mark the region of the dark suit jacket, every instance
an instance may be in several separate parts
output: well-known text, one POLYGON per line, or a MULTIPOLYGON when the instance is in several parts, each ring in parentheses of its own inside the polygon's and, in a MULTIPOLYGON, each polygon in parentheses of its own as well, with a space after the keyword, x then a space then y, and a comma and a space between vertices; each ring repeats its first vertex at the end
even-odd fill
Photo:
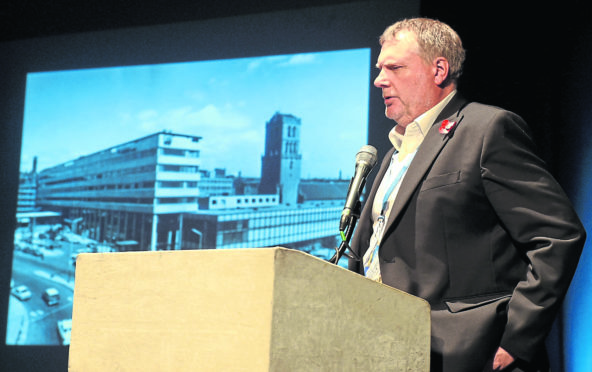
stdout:
MULTIPOLYGON (((516 357, 531 362, 544 347, 544 341, 573 275, 585 240, 585 231, 564 192, 547 170, 543 161, 537 155, 526 124, 515 114, 501 109, 476 103, 468 103, 457 93, 428 132, 404 178, 389 218, 379 253, 383 283, 427 300, 432 308, 432 371, 470 372, 480 371, 500 345, 516 357), (457 123, 449 134, 438 133, 443 118, 457 123)), ((371 207, 377 190, 395 150, 391 149, 384 159, 359 220, 351 245, 353 251, 362 256, 367 249, 372 232, 371 207)), ((350 261, 350 269, 363 274, 360 262, 350 261)))

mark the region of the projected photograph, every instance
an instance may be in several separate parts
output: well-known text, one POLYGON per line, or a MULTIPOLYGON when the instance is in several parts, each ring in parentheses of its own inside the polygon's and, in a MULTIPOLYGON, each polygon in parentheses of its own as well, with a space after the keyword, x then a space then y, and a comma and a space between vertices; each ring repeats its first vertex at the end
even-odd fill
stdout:
POLYGON ((370 48, 297 54, 163 64, 36 72, 27 75, 20 167, 20 178, 6 340, 7 345, 69 345, 76 258, 81 253, 98 253, 159 250, 230 249, 282 246, 303 251, 328 260, 339 244, 339 221, 358 150, 367 143, 370 78, 370 48))

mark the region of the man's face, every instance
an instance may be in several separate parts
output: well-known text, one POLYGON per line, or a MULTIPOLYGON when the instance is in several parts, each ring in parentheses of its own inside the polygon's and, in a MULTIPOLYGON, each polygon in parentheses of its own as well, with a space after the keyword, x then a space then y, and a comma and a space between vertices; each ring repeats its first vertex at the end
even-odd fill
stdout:
POLYGON ((396 121, 400 126, 405 127, 420 115, 435 105, 439 101, 435 98, 438 93, 438 88, 435 82, 436 67, 425 62, 419 55, 419 47, 414 34, 408 31, 401 31, 396 34, 394 39, 384 42, 376 65, 380 72, 374 82, 375 86, 382 89, 382 94, 386 108, 385 115, 389 118, 396 121))

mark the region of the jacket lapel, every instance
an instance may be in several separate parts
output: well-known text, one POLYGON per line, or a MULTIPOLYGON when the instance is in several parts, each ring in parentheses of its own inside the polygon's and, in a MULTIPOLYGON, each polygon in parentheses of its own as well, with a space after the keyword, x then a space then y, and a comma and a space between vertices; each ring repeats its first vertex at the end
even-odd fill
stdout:
POLYGON ((463 117, 461 110, 467 102, 458 93, 443 110, 429 130, 418 150, 408 170, 403 179, 389 216, 386 228, 388 230, 396 220, 410 199, 442 149, 450 139, 451 135, 439 133, 440 122, 445 119, 456 122, 454 130, 460 125, 463 117))

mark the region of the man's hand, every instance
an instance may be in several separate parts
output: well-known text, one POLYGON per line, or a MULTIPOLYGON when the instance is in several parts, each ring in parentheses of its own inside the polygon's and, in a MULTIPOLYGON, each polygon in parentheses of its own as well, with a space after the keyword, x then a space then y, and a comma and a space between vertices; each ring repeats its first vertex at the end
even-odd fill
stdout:
POLYGON ((514 357, 511 356, 507 351, 500 347, 497 351, 494 358, 493 363, 493 371, 500 371, 504 369, 514 362, 514 357))

